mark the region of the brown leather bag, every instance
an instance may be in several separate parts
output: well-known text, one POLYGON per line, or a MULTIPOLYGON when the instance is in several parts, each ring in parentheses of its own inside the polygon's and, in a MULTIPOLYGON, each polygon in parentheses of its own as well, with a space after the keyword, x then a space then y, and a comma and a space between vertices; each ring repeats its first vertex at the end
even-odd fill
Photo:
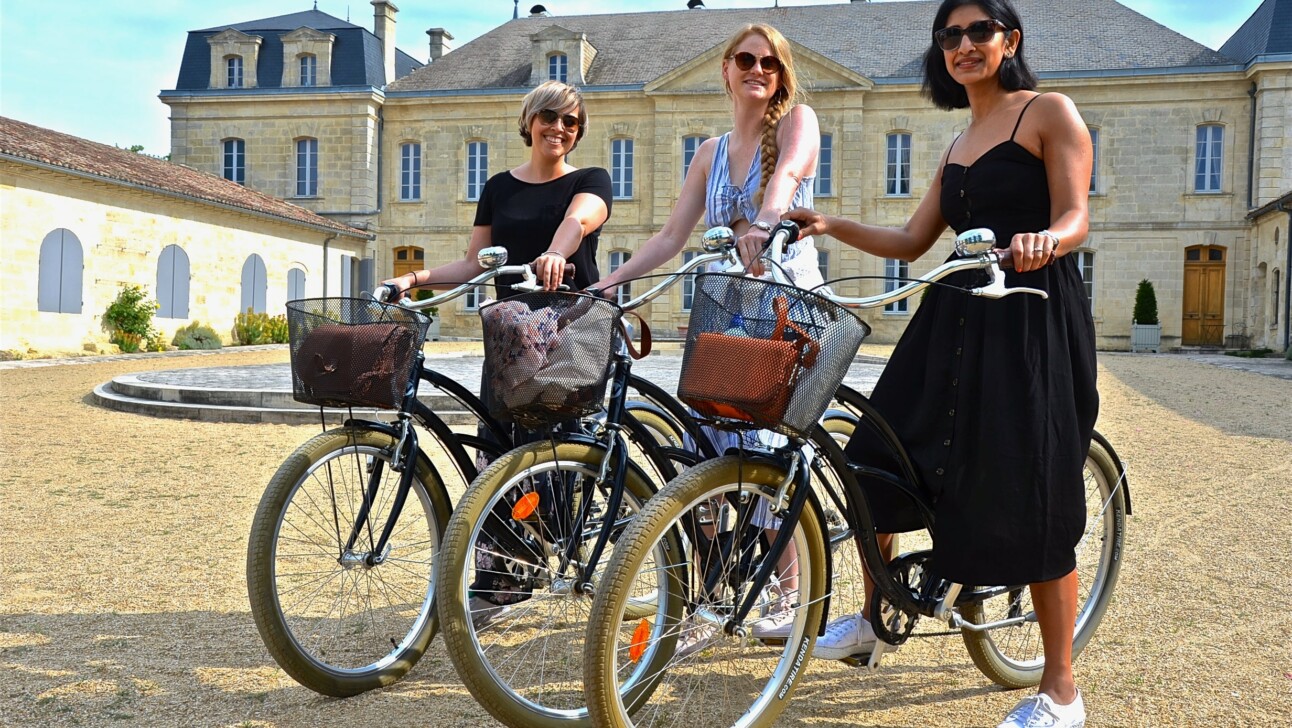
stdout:
POLYGON ((393 323, 370 323, 353 325, 326 324, 311 330, 295 354, 294 369, 303 386, 306 401, 325 406, 369 406, 381 408, 395 408, 399 406, 410 372, 414 332, 406 326, 393 323))

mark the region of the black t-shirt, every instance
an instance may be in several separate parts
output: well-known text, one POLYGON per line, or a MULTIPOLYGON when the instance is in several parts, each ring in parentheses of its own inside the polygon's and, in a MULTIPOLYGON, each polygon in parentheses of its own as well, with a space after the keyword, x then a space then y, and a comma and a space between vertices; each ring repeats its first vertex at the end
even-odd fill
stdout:
MULTIPOLYGON (((540 183, 528 183, 517 179, 508 171, 496 174, 487 181, 479 200, 474 225, 491 227, 491 244, 505 247, 509 254, 508 264, 530 263, 547 250, 575 195, 581 193, 595 194, 603 199, 609 212, 612 201, 611 178, 605 169, 596 166, 577 170, 551 181, 540 183)), ((576 266, 573 285, 580 290, 600 280, 596 260, 600 227, 583 237, 578 249, 566 261, 576 266)), ((515 294, 508 286, 518 281, 518 277, 499 277, 496 297, 501 298, 515 294)))

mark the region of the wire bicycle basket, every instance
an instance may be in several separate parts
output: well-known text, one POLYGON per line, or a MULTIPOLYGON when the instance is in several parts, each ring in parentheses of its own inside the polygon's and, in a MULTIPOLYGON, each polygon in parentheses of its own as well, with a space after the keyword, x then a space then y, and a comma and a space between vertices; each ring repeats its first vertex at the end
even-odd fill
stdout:
POLYGON ((724 273, 708 273, 698 275, 679 381, 678 398, 724 429, 769 429, 792 437, 806 438, 833 398, 870 327, 847 309, 815 293, 766 280, 724 273))
POLYGON ((619 306, 605 299, 578 293, 537 291, 490 303, 480 309, 485 352, 484 385, 490 388, 490 414, 503 421, 513 422, 531 430, 578 418, 602 409, 617 324, 622 313, 619 306))
POLYGON ((427 334, 431 319, 421 313, 387 303, 355 298, 316 298, 288 301, 287 312, 294 399, 302 403, 331 407, 359 406, 394 409, 400 406, 427 334))

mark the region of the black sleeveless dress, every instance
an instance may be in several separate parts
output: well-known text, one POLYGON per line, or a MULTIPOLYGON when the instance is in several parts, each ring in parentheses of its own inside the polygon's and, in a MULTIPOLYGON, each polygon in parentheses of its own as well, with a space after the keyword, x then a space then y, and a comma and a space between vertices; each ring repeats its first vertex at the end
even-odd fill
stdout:
MULTIPOLYGON (((1097 416, 1096 361, 1090 304, 1074 255, 1065 255, 1049 266, 1022 275, 1006 268, 1006 285, 1044 289, 1050 299, 1020 293, 997 300, 977 298, 942 287, 932 287, 907 326, 870 399, 896 430, 934 504, 934 567, 942 576, 967 585, 1018 585, 1063 577, 1075 568, 1075 548, 1085 527, 1084 462, 1097 416)), ((1015 141, 1014 134, 969 166, 946 163, 942 179, 941 214, 957 233, 984 226, 995 231, 999 247, 1007 247, 1015 233, 1045 230, 1050 225, 1050 202, 1044 163, 1015 141)), ((898 532, 921 527, 907 498, 872 482, 864 485, 881 532, 898 532)), ((893 457, 865 427, 860 427, 845 449, 851 460, 899 472, 893 457)), ((955 275, 943 281, 966 289, 986 281, 984 272, 974 271, 955 275)))

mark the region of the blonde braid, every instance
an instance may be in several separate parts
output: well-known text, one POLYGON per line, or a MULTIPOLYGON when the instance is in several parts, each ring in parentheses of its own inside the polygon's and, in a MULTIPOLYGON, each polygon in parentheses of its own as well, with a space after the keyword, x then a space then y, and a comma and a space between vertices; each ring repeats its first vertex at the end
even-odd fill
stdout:
POLYGON ((789 95, 780 89, 769 105, 763 119, 763 128, 761 142, 761 159, 760 182, 754 201, 757 208, 761 209, 765 191, 769 181, 774 174, 778 158, 777 129, 780 119, 787 113, 789 105, 789 95))

